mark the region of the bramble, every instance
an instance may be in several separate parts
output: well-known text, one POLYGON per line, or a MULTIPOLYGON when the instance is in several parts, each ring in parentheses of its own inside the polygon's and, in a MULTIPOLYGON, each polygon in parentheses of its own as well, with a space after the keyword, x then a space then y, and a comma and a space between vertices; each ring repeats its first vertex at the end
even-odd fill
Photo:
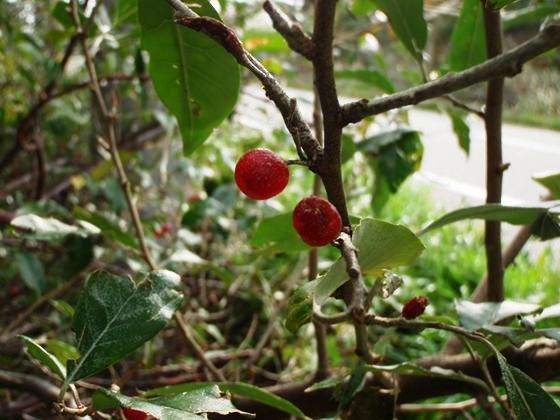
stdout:
POLYGON ((296 206, 293 213, 293 224, 295 229, 303 241, 309 245, 316 247, 327 245, 338 237, 342 228, 342 220, 336 208, 328 201, 316 196, 311 196, 303 199, 296 206))
POLYGON ((267 149, 261 148, 257 148, 249 151, 242 156, 236 164, 234 176, 236 183, 241 191, 247 196, 256 200, 265 200, 274 196, 282 192, 288 183, 289 179, 289 171, 287 163, 274 153, 267 149))

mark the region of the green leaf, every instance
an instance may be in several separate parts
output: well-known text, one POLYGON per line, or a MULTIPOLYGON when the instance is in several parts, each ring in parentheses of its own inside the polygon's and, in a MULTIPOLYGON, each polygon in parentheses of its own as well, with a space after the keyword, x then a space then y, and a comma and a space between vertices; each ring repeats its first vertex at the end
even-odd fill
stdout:
MULTIPOLYGON (((303 412, 290 402, 267 391, 261 388, 248 384, 236 382, 218 382, 213 384, 217 385, 221 391, 226 392, 264 404, 289 414, 298 418, 307 418, 303 412)), ((212 383, 203 383, 191 383, 174 385, 153 389, 148 391, 143 394, 143 398, 171 395, 176 395, 185 392, 189 392, 200 387, 212 386, 212 383)))
POLYGON ((34 291, 37 295, 41 295, 46 290, 46 281, 43 266, 39 259, 33 254, 26 252, 16 253, 15 260, 19 270, 20 276, 27 286, 34 291))
POLYGON ((560 4, 555 5, 551 4, 533 4, 518 10, 510 11, 502 17, 502 22, 503 30, 506 31, 528 25, 540 24, 545 18, 556 14, 560 12, 560 4))
POLYGON ((111 408, 132 408, 149 414, 161 420, 200 419, 206 419, 206 413, 216 413, 222 415, 227 415, 233 413, 248 414, 234 407, 230 400, 223 397, 218 386, 214 384, 204 384, 196 383, 187 390, 170 395, 166 395, 155 398, 146 399, 142 398, 133 398, 101 388, 94 393, 92 401, 94 409, 100 410, 111 408))
MULTIPOLYGON (((390 94, 395 92, 395 89, 392 83, 386 76, 379 72, 367 70, 339 70, 334 74, 338 79, 342 79, 358 81, 365 85, 372 86, 390 94)), ((375 96, 376 92, 372 92, 371 94, 365 93, 361 95, 364 97, 375 96)))
POLYGON ((133 24, 137 22, 137 14, 138 0, 118 0, 115 13, 115 16, 113 20, 113 25, 117 26, 124 23, 129 24, 133 24))
MULTIPOLYGON (((353 243, 359 249, 358 259, 364 273, 375 275, 381 274, 382 270, 409 264, 413 262, 423 250, 424 246, 418 238, 408 229, 401 225, 396 225, 379 220, 366 218, 357 227, 353 236, 353 243)), ((316 302, 320 305, 339 287, 347 281, 346 266, 340 257, 331 267, 327 273, 319 278, 314 294, 316 302)))
POLYGON ((367 365, 363 367, 367 370, 374 373, 383 372, 387 372, 395 374, 406 375, 423 376, 453 380, 475 384, 484 388, 485 388, 485 383, 481 380, 450 369, 446 369, 438 367, 433 367, 429 369, 416 365, 410 362, 402 362, 404 363, 389 365, 367 365))
POLYGON ((489 0, 491 5, 493 9, 500 9, 518 1, 520 0, 489 0))
POLYGON ((304 243, 298 235, 293 226, 292 217, 292 211, 261 220, 254 232, 250 242, 253 247, 262 247, 269 244, 273 250, 279 252, 300 252, 309 249, 309 246, 304 243))
POLYGON ((538 322, 545 319, 554 318, 560 317, 560 304, 556 304, 545 308, 539 313, 535 315, 528 317, 528 320, 534 323, 538 322))
POLYGON ((88 223, 78 221, 79 227, 69 225, 53 218, 46 218, 33 214, 25 214, 14 218, 11 222, 11 225, 26 231, 37 240, 57 240, 73 234, 85 237, 99 234, 100 230, 94 226, 88 223))
MULTIPOLYGON (((150 54, 149 72, 157 94, 167 108, 177 119, 183 141, 183 151, 187 155, 197 149, 212 132, 233 110, 239 90, 239 69, 236 61, 216 42, 205 35, 174 23, 173 11, 166 1, 138 0, 139 19, 142 30, 142 45, 150 54)), ((218 15, 207 0, 198 0, 197 14, 219 19, 218 15)))
POLYGON ((555 172, 545 172, 536 174, 532 176, 534 180, 549 190, 552 194, 554 199, 560 199, 560 172, 553 171, 555 172))
POLYGON ((52 339, 45 342, 45 348, 57 358, 62 364, 66 366, 68 360, 77 360, 80 356, 78 350, 73 346, 69 344, 59 340, 52 339))
POLYGON ((139 249, 136 238, 132 235, 124 231, 115 223, 97 213, 88 212, 80 208, 75 208, 74 213, 76 218, 86 221, 100 229, 101 234, 108 239, 116 241, 128 247, 135 249, 139 249))
POLYGON ((539 384, 519 369, 509 365, 506 359, 497 351, 496 355, 500 368, 506 389, 508 397, 514 412, 518 419, 528 420, 555 419, 560 418, 560 408, 554 401, 549 394, 545 392, 539 384))
POLYGON ((247 50, 254 54, 265 53, 272 53, 276 54, 281 53, 287 53, 291 51, 286 41, 278 32, 270 30, 254 29, 249 29, 243 33, 243 39, 242 37, 243 44, 247 50))
POLYGON ((447 62, 451 71, 460 71, 483 62, 486 58, 486 47, 484 22, 482 2, 479 0, 464 0, 459 17, 455 25, 451 38, 447 62))
POLYGON ((559 205, 559 202, 544 202, 536 206, 506 206, 499 204, 488 204, 460 209, 452 212, 431 223, 420 232, 421 235, 435 229, 457 221, 472 219, 476 219, 491 220, 505 222, 516 225, 522 225, 534 223, 540 217, 545 216, 553 221, 556 215, 552 210, 559 205))
POLYGON ((465 112, 461 112, 452 108, 447 109, 447 113, 451 120, 453 130, 458 140, 460 148, 465 152, 468 157, 470 150, 470 129, 468 125, 465 120, 467 115, 465 112))
POLYGON ((75 362, 71 360, 68 364, 68 372, 67 384, 92 375, 113 364, 151 338, 164 327, 181 304, 182 295, 174 289, 179 285, 179 276, 169 271, 161 270, 150 273, 147 279, 137 286, 130 278, 116 276, 102 272, 93 273, 87 280, 76 305, 73 329, 76 335, 78 348, 82 358, 75 362))
POLYGON ((540 309, 539 305, 532 304, 507 300, 502 302, 496 303, 492 302, 476 303, 465 300, 456 300, 455 306, 461 325, 470 330, 477 330, 483 327, 495 324, 505 319, 513 317, 517 315, 522 315, 534 313, 540 309))
POLYGON ((300 327, 311 320, 313 304, 313 291, 316 286, 317 282, 316 280, 307 282, 295 289, 292 293, 288 301, 287 308, 287 314, 285 322, 286 329, 295 334, 300 327))
POLYGON ((424 149, 418 132, 407 127, 399 127, 399 128, 381 133, 363 140, 357 144, 357 150, 371 155, 370 165, 375 175, 374 189, 372 197, 372 206, 375 212, 379 212, 392 194, 396 193, 404 181, 420 167, 424 149))
POLYGON ((427 38, 427 25, 424 16, 423 0, 409 0, 405 1, 399 0, 374 0, 375 4, 386 14, 393 30, 403 44, 416 60, 422 62, 422 52, 426 44, 427 38))
POLYGON ((65 379, 66 375, 66 369, 59 360, 31 338, 23 335, 18 336, 24 341, 26 350, 29 355, 39 361, 43 366, 47 367, 50 371, 58 376, 62 379, 65 379))

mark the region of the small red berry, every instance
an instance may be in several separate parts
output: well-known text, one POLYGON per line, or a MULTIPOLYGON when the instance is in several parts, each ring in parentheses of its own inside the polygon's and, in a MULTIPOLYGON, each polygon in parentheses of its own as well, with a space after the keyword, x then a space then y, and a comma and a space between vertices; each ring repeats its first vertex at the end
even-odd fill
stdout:
POLYGON ((293 213, 293 224, 295 229, 303 241, 309 245, 317 247, 323 246, 328 244, 339 236, 342 228, 342 221, 340 215, 335 207, 328 201, 316 196, 311 196, 303 199, 296 206, 293 213))
POLYGON ((144 420, 148 418, 148 414, 144 412, 137 410, 129 408, 125 408, 127 409, 123 409, 123 413, 124 417, 128 420, 144 420))
POLYGON ((8 291, 10 296, 14 297, 20 294, 20 289, 17 285, 13 284, 9 287, 8 291))
POLYGON ((402 316, 407 319, 412 319, 416 318, 424 313, 425 309, 429 303, 428 299, 423 296, 416 296, 409 300, 403 307, 402 312, 402 316))
POLYGON ((155 230, 154 233, 154 235, 158 238, 160 238, 172 232, 172 228, 171 224, 167 223, 164 223, 160 228, 155 230))
POLYGON ((285 161, 269 150, 261 148, 257 148, 249 151, 240 158, 236 165, 234 174, 236 183, 241 191, 247 196, 256 200, 265 200, 279 194, 285 188, 288 183, 289 177, 289 170, 285 161))

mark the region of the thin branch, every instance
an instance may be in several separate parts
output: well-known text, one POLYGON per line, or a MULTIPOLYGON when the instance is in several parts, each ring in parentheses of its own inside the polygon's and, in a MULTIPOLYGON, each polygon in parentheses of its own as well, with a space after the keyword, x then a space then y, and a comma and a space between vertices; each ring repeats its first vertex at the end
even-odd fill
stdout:
POLYGON ((387 96, 370 101, 365 99, 347 104, 342 106, 342 125, 358 122, 369 116, 380 114, 390 110, 416 104, 437 97, 457 91, 475 84, 500 77, 512 77, 521 72, 523 64, 560 45, 560 24, 554 23, 546 26, 533 38, 497 57, 491 59, 481 64, 457 73, 450 73, 440 78, 418 86, 387 96))
MULTIPOLYGON (((486 149, 486 188, 487 194, 486 203, 500 203, 502 194, 502 184, 504 167, 502 153, 502 116, 504 89, 504 77, 498 77, 487 82, 485 115, 486 149)), ((488 281, 486 300, 497 302, 504 300, 504 268, 502 260, 501 239, 501 225, 499 221, 485 221, 485 249, 487 265, 488 281)), ((500 11, 494 11, 489 3, 483 1, 485 33, 488 59, 500 56, 503 50, 500 11)))
POLYGON ((284 38, 291 49, 309 60, 313 60, 314 48, 314 44, 310 37, 306 34, 300 24, 291 21, 276 5, 272 0, 266 0, 263 5, 263 9, 267 12, 272 21, 274 27, 284 38))
MULTIPOLYGON (((128 207, 140 246, 142 256, 148 266, 153 270, 157 268, 145 241, 143 229, 138 210, 134 202, 130 188, 130 184, 119 155, 116 138, 114 109, 116 104, 109 109, 103 98, 100 87, 98 78, 93 59, 87 46, 85 33, 83 32, 78 12, 77 0, 71 0, 71 10, 72 16, 81 44, 91 84, 91 88, 93 92, 105 123, 109 139, 110 153, 117 171, 121 186, 125 195, 128 207)), ((208 369, 217 380, 224 380, 223 374, 214 366, 212 362, 205 357, 204 353, 192 335, 182 316, 179 312, 175 312, 174 317, 182 332, 185 339, 200 360, 208 369)))

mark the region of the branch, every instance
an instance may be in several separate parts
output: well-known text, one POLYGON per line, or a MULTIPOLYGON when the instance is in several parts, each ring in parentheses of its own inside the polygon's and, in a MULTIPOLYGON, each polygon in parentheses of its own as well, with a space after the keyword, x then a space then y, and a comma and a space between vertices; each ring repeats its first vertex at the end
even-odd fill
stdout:
POLYGON ((225 25, 221 21, 208 17, 200 17, 185 4, 178 0, 166 0, 178 13, 177 23, 203 33, 212 38, 226 49, 237 61, 241 65, 245 67, 258 78, 265 90, 268 97, 273 101, 283 117, 285 124, 293 139, 296 146, 300 144, 304 151, 311 165, 322 157, 322 148, 312 133, 311 129, 302 116, 297 106, 295 99, 289 97, 271 73, 245 49, 233 30, 225 25))
POLYGON ((278 8, 274 2, 270 0, 266 0, 263 5, 263 9, 267 12, 272 21, 274 27, 284 38, 291 49, 309 60, 313 60, 314 50, 314 44, 310 37, 306 34, 300 24, 293 22, 278 8))
MULTIPOLYGON (((144 235, 142 222, 141 222, 138 210, 133 199, 129 181, 119 155, 116 138, 114 106, 109 109, 102 95, 96 70, 93 59, 87 46, 85 33, 83 31, 78 13, 78 9, 77 0, 71 0, 71 13, 81 44, 92 89, 106 126, 107 132, 109 139, 110 153, 120 181, 122 189, 125 195, 128 207, 139 243, 142 256, 148 266, 152 270, 158 269, 147 246, 144 235)), ((202 350, 192 335, 182 316, 179 312, 175 312, 174 318, 181 330, 186 341, 194 351, 196 355, 210 371, 216 380, 224 381, 224 377, 211 361, 206 358, 202 350)))
MULTIPOLYGON (((486 203, 500 203, 502 194, 502 184, 504 167, 502 153, 502 114, 504 90, 504 77, 498 77, 487 82, 485 115, 484 119, 486 136, 486 188, 487 194, 486 203)), ((499 221, 485 221, 485 249, 488 275, 486 300, 498 302, 504 300, 504 268, 502 260, 501 239, 501 225, 499 221)), ((503 51, 500 12, 492 10, 490 4, 483 4, 486 42, 488 58, 498 57, 503 51)))
POLYGON ((451 93, 481 82, 501 77, 512 77, 521 72, 523 64, 535 58, 541 54, 560 45, 560 23, 546 25, 534 38, 501 55, 471 68, 458 73, 450 73, 436 80, 387 96, 370 101, 365 99, 347 104, 342 107, 342 125, 358 122, 369 116, 376 115, 394 109, 417 104, 426 100, 451 93))

